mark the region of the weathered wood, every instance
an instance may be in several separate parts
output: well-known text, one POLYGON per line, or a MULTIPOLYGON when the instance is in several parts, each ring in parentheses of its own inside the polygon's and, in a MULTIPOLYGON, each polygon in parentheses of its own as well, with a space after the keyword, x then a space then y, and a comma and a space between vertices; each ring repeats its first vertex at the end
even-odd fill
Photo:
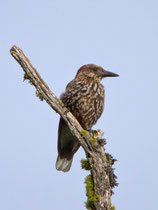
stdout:
MULTIPOLYGON (((46 101, 52 109, 56 111, 60 116, 62 116, 67 123, 71 131, 78 139, 85 152, 90 165, 90 171, 92 176, 94 197, 98 198, 93 202, 93 205, 88 208, 99 210, 111 210, 111 193, 110 178, 108 170, 109 163, 105 154, 103 143, 102 145, 99 140, 92 143, 92 139, 91 135, 87 132, 85 132, 76 119, 71 113, 64 105, 61 100, 56 97, 51 91, 47 85, 40 76, 36 70, 32 65, 21 49, 20 50, 17 46, 13 46, 10 51, 11 54, 21 66, 25 73, 24 78, 29 80, 31 84, 35 86, 38 96, 46 101)), ((99 139, 103 136, 103 132, 98 132, 94 138, 99 139)))

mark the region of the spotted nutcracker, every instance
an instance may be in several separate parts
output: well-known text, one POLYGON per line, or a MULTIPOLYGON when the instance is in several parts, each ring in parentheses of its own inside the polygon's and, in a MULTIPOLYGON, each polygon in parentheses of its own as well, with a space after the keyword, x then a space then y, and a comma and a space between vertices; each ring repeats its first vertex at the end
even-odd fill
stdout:
MULTIPOLYGON (((92 127, 97 121, 100 117, 104 109, 105 91, 104 87, 101 83, 102 78, 107 77, 116 77, 120 75, 105 70, 101 67, 93 64, 89 64, 81 67, 78 71, 74 79, 67 85, 66 90, 64 94, 62 94, 61 99, 65 106, 69 109, 79 122, 83 129, 87 130, 91 130, 92 127)), ((59 122, 58 135, 58 155, 56 163, 56 169, 60 171, 66 172, 70 170, 71 164, 72 164, 73 156, 79 148, 80 144, 77 138, 72 134, 63 118, 61 117, 59 122)))

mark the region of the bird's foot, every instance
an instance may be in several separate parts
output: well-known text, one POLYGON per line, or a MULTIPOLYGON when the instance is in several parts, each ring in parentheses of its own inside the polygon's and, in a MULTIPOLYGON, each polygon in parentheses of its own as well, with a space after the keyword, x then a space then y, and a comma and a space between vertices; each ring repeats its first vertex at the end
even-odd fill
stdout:
POLYGON ((102 137, 104 134, 104 132, 100 130, 88 130, 89 134, 90 134, 91 138, 96 139, 98 143, 102 146, 104 146, 106 143, 106 139, 102 138, 102 137))
POLYGON ((92 138, 95 138, 97 134, 97 130, 88 130, 89 133, 92 138))

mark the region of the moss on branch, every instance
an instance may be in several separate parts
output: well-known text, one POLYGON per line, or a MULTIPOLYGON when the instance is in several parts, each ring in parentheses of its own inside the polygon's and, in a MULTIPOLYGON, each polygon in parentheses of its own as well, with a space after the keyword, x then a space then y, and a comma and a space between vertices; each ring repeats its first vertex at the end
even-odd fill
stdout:
POLYGON ((92 210, 93 210, 95 206, 94 203, 100 200, 99 196, 97 194, 95 197, 94 192, 94 187, 93 182, 92 175, 88 175, 85 180, 86 188, 86 190, 87 200, 85 204, 87 209, 92 210))

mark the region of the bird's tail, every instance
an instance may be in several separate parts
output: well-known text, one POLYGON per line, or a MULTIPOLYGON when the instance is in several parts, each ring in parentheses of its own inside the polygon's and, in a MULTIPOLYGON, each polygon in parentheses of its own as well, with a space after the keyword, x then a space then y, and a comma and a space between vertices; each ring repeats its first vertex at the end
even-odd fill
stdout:
POLYGON ((58 155, 56 163, 56 169, 59 171, 68 172, 70 169, 72 163, 72 159, 70 159, 70 160, 66 158, 62 158, 58 155))

